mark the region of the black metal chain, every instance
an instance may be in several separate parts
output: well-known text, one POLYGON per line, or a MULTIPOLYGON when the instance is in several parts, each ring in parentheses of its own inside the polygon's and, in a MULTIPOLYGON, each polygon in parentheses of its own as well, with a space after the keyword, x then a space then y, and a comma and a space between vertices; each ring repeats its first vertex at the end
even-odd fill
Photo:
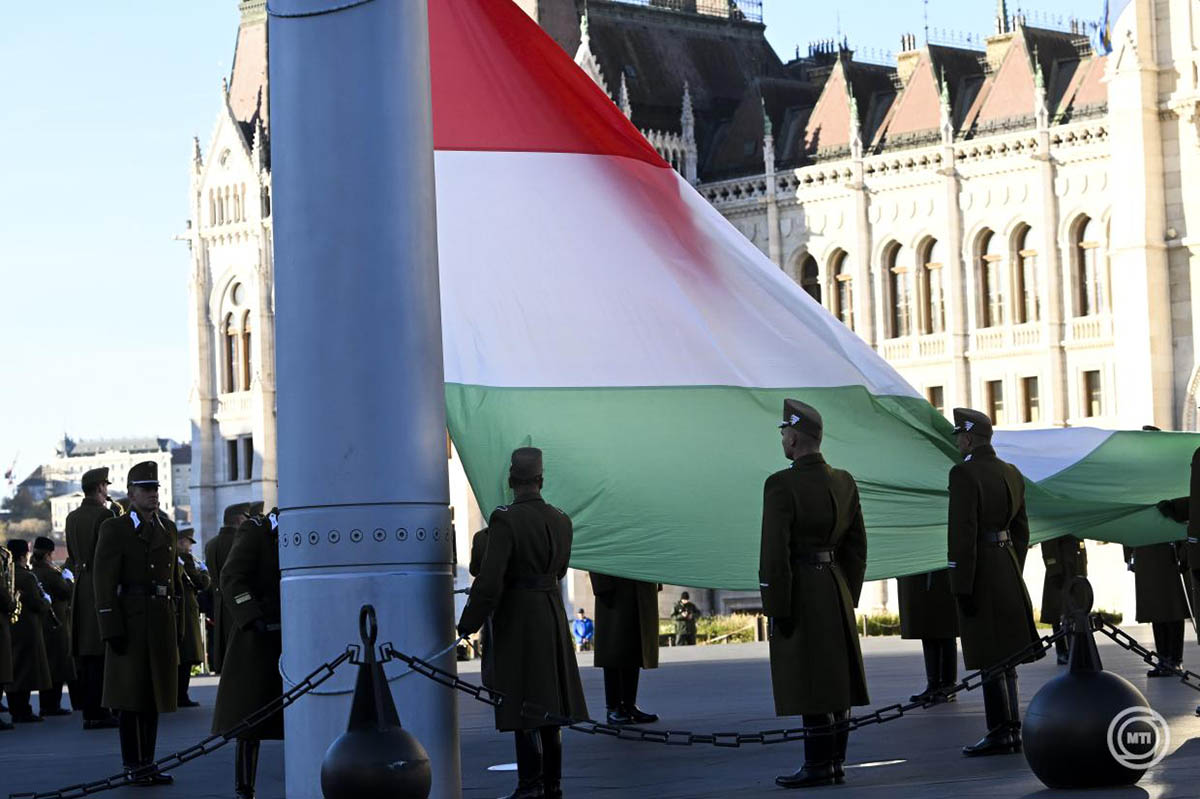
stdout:
MULTIPOLYGON (((606 724, 590 719, 573 719, 554 713, 535 703, 522 703, 522 715, 587 734, 611 736, 618 739, 681 746, 704 745, 734 748, 751 744, 765 745, 803 740, 810 736, 857 729, 898 719, 914 710, 930 707, 944 698, 965 690, 973 690, 1006 670, 1043 653, 1069 632, 1065 628, 1048 636, 1044 636, 999 663, 972 673, 954 685, 940 690, 929 700, 895 704, 880 708, 868 714, 847 718, 827 725, 748 732, 728 732, 698 733, 687 731, 646 729, 632 726, 606 724)), ((398 651, 389 643, 382 646, 385 656, 404 661, 412 671, 451 689, 462 692, 483 703, 497 707, 507 700, 505 695, 497 690, 464 681, 456 675, 414 656, 398 651)))
POLYGON ((333 676, 335 670, 347 662, 360 663, 360 648, 352 644, 338 657, 319 666, 289 690, 249 715, 236 725, 223 733, 211 735, 196 744, 158 759, 152 763, 128 773, 124 772, 94 781, 72 785, 52 791, 13 793, 9 794, 10 799, 73 799, 117 788, 131 784, 140 778, 154 773, 165 767, 175 766, 214 752, 232 740, 293 703, 333 676))
POLYGON ((1105 635, 1119 646, 1140 656, 1147 664, 1167 669, 1180 678, 1180 682, 1194 690, 1200 691, 1200 674, 1184 669, 1180 666, 1169 661, 1162 660, 1158 653, 1143 646, 1127 633, 1096 615, 1093 619, 1093 629, 1105 635))

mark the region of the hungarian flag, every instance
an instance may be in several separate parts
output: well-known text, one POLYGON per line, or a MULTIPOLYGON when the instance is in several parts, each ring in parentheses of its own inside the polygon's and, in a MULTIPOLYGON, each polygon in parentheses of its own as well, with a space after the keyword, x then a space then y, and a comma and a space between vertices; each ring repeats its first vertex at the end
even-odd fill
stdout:
MULTIPOLYGON (((505 502, 508 456, 515 447, 534 445, 545 450, 545 497, 573 517, 573 567, 661 582, 738 589, 756 589, 763 481, 786 465, 777 428, 784 398, 794 397, 816 406, 825 419, 824 457, 857 478, 869 536, 869 579, 946 567, 947 472, 958 459, 947 422, 882 358, 781 272, 666 163, 613 103, 552 39, 509 0, 433 0, 429 3, 439 252, 448 425, 484 513, 505 502)), ((1190 449, 1177 479, 1154 486, 1135 500, 1038 494, 1037 535, 1121 535, 1122 521, 1137 515, 1143 535, 1174 538, 1182 531, 1144 504, 1186 490, 1190 449)))

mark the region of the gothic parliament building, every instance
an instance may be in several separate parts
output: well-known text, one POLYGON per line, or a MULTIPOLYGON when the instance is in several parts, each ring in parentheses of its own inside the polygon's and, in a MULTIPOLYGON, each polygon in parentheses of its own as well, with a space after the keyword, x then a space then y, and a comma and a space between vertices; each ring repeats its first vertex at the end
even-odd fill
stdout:
MULTIPOLYGON (((906 34, 892 64, 859 60, 847 42, 824 43, 785 61, 767 43, 759 0, 549 0, 515 0, 600 85, 672 166, 779 267, 886 358, 941 411, 963 404, 986 410, 1003 427, 1086 426, 1197 430, 1197 332, 1200 310, 1200 20, 1190 0, 1133 0, 1113 32, 1111 54, 1094 53, 1082 26, 1036 27, 999 2, 993 28, 976 46, 923 43, 906 34)), ((233 65, 208 143, 195 142, 190 183, 192 500, 197 527, 207 535, 218 528, 222 507, 246 499, 276 500, 272 199, 266 0, 242 0, 233 65)), ((456 458, 451 456, 451 482, 461 544, 485 524, 456 458)))

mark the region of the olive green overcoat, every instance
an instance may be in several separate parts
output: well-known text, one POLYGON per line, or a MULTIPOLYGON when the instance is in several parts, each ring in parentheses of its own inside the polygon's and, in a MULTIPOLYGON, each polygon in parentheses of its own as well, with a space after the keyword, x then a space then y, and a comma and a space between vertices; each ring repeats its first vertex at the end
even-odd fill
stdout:
POLYGON ((1045 571, 1040 617, 1042 622, 1054 624, 1068 611, 1065 593, 1074 578, 1078 576, 1087 577, 1087 555, 1084 540, 1067 535, 1041 542, 1040 549, 1045 571))
POLYGON ((106 520, 101 525, 95 555, 94 583, 100 631, 106 647, 102 705, 109 709, 145 712, 171 712, 176 710, 179 656, 174 591, 175 584, 177 529, 165 514, 157 512, 154 518, 143 518, 135 509, 126 514, 106 520))
POLYGON ((1181 621, 1190 618, 1189 599, 1185 593, 1183 576, 1186 569, 1180 564, 1186 557, 1182 542, 1164 542, 1138 547, 1123 547, 1126 563, 1135 576, 1135 620, 1140 623, 1155 623, 1181 621))
POLYGON ((74 660, 71 654, 70 604, 74 591, 74 583, 66 578, 60 570, 47 561, 35 561, 31 567, 46 594, 50 596, 52 612, 43 616, 43 634, 53 683, 62 684, 75 680, 76 676, 74 660))
POLYGON ((32 691, 51 688, 54 683, 44 639, 44 618, 50 614, 51 604, 44 598, 42 589, 36 577, 28 567, 14 565, 15 589, 21 601, 22 608, 20 617, 11 627, 14 674, 10 689, 17 691, 32 691))
MULTIPOLYGON (((11 629, 11 614, 16 607, 14 594, 9 592, 7 580, 0 580, 0 688, 13 681, 13 659, 11 629)), ((13 564, 9 560, 9 568, 14 568, 13 564)))
POLYGON ((901 637, 905 639, 925 639, 956 638, 959 633, 956 603, 950 588, 948 568, 935 571, 898 577, 898 599, 901 637))
MULTIPOLYGON (((251 713, 282 695, 283 687, 278 665, 282 649, 280 583, 277 522, 270 515, 248 518, 238 528, 231 548, 221 570, 222 591, 229 603, 228 619, 232 628, 219 683, 212 724, 212 733, 222 733, 234 726, 251 713)), ((238 737, 250 739, 283 739, 283 712, 277 712, 238 737)))
POLYGON ((176 592, 179 610, 179 637, 180 663, 191 665, 204 663, 204 641, 202 635, 200 613, 197 594, 209 587, 211 582, 209 573, 200 567, 190 553, 180 552, 178 558, 176 592))
POLYGON ((70 618, 71 651, 74 657, 87 656, 102 656, 106 653, 100 633, 95 602, 94 577, 94 558, 99 529, 102 522, 116 515, 100 501, 85 497, 80 507, 68 514, 65 524, 65 534, 68 553, 66 564, 75 576, 70 618))
POLYGON ((659 660, 659 620, 657 594, 662 588, 658 584, 592 572, 590 578, 596 600, 594 618, 594 666, 605 668, 657 668, 659 660))
MULTIPOLYGON (((951 591, 967 598, 974 605, 971 614, 959 607, 958 612, 964 662, 968 669, 985 668, 1003 660, 1038 640, 1031 601, 1022 576, 1023 565, 1029 543, 1029 530, 1026 511, 1023 477, 1015 466, 1000 460, 991 446, 979 446, 949 472, 948 552, 951 591), (1002 545, 988 540, 990 536, 1007 530, 1011 542, 1002 545)), ((1044 657, 1044 650, 1027 661, 1044 657)))
POLYGON ((776 623, 769 643, 771 675, 776 715, 825 714, 867 704, 869 698, 854 612, 860 594, 867 564, 867 540, 857 485, 848 472, 830 467, 819 453, 796 458, 791 467, 772 474, 764 483, 759 579, 764 613, 775 620, 790 620, 792 632, 785 636, 776 623), (816 562, 819 552, 832 555, 832 562, 816 562))
POLYGON ((208 665, 212 671, 219 674, 222 668, 233 626, 231 619, 230 610, 225 601, 221 589, 221 572, 233 544, 237 528, 232 526, 222 526, 217 535, 206 542, 204 549, 204 559, 210 575, 213 597, 213 607, 212 611, 213 625, 211 633, 214 638, 212 645, 212 662, 208 665))
POLYGON ((550 722, 521 714, 526 701, 568 718, 587 718, 587 710, 559 583, 567 572, 573 535, 571 521, 564 513, 537 497, 498 507, 490 516, 483 560, 457 627, 461 635, 478 631, 490 617, 492 643, 483 650, 484 683, 507 697, 495 710, 495 727, 502 731, 538 728, 550 722))

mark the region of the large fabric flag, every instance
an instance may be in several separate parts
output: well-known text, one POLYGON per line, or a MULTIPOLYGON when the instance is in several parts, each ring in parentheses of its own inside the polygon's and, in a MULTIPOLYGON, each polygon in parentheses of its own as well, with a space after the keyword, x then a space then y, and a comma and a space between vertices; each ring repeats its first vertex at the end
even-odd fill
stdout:
MULTIPOLYGON (((670 168, 612 102, 533 21, 508 0, 432 0, 430 18, 438 229, 448 424, 484 513, 505 501, 507 455, 517 446, 534 445, 545 450, 546 496, 575 520, 574 567, 677 584, 746 589, 756 587, 762 484, 769 472, 785 467, 777 426, 784 397, 797 397, 818 407, 825 418, 825 457, 858 478, 870 537, 869 578, 944 568, 947 470, 957 461, 948 423, 883 359, 792 282, 670 168)), ((1088 524, 1098 528, 1145 510, 1144 505, 1078 502, 1042 494, 1046 514, 1038 520, 1040 536, 1074 531, 1072 511, 1087 510, 1088 524)), ((1160 539, 1178 531, 1144 514, 1160 539)), ((1163 497, 1187 485, 1162 485, 1163 497)))

